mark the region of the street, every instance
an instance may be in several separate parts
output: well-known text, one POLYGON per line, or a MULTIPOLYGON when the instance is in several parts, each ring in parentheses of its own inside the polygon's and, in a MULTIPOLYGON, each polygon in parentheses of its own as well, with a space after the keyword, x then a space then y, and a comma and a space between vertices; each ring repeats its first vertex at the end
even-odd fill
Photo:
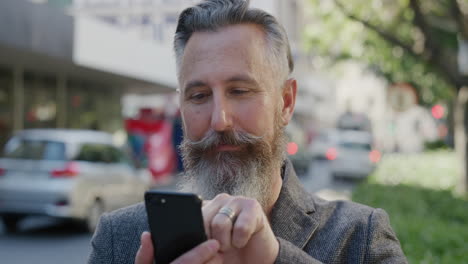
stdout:
POLYGON ((90 250, 89 243, 92 235, 83 231, 79 226, 62 222, 52 219, 40 217, 33 217, 24 221, 21 226, 21 231, 15 234, 9 235, 5 235, 2 224, 0 227, 0 253, 1 263, 9 264, 34 263, 68 263, 72 264, 85 263, 90 250))
POLYGON ((305 187, 309 192, 317 194, 318 196, 327 200, 336 200, 340 199, 349 200, 351 196, 353 188, 356 183, 356 181, 344 179, 337 179, 331 176, 329 171, 328 162, 324 160, 317 160, 312 162, 307 175, 300 177, 301 180, 305 187))
MULTIPOLYGON (((0 227, 0 255, 1 263, 9 264, 10 263, 18 264, 27 263, 45 263, 52 264, 57 263, 77 264, 85 263, 91 248, 89 244, 92 235, 87 233, 77 225, 42 217, 35 217, 25 220, 22 224, 18 233, 10 235, 6 235, 1 224, 0 227)), ((318 161, 312 163, 307 175, 299 176, 307 190, 318 193, 318 195, 327 199, 346 199, 350 196, 354 183, 352 182, 332 179, 328 171, 327 161, 318 161)))

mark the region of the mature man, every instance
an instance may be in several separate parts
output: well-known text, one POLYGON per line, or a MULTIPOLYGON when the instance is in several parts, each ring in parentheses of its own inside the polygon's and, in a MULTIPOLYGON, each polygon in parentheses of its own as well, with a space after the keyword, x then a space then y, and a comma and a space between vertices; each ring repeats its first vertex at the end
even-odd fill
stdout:
MULTIPOLYGON (((183 11, 180 16, 174 43, 180 89, 180 105, 184 131, 184 139, 181 147, 185 169, 185 176, 181 189, 197 193, 206 199, 202 209, 205 227, 209 239, 177 259, 175 263, 384 263, 407 263, 384 211, 349 202, 328 202, 306 192, 300 184, 290 162, 284 156, 285 142, 284 128, 290 120, 294 110, 297 86, 296 81, 289 77, 294 67, 286 34, 275 18, 261 10, 249 9, 247 0, 206 0, 183 11), (231 218, 219 211, 232 210, 237 217, 231 218)), ((89 263, 153 263, 153 251, 144 204, 140 204, 102 216, 92 242, 93 249, 89 263)))

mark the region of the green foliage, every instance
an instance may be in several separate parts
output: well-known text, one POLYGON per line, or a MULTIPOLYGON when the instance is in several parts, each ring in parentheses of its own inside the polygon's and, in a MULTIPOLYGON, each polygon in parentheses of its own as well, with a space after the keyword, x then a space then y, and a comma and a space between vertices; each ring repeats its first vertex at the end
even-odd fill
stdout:
POLYGON ((354 201, 385 209, 389 215, 391 223, 401 243, 404 252, 410 263, 468 263, 468 229, 466 225, 468 221, 468 203, 467 199, 454 198, 450 191, 439 191, 402 185, 390 186, 366 183, 358 187, 353 194, 354 201))
MULTIPOLYGON (((327 59, 332 63, 346 59, 358 60, 369 65, 371 70, 384 77, 391 83, 410 83, 417 89, 420 102, 427 105, 433 104, 440 100, 445 100, 453 98, 455 87, 447 81, 436 66, 424 60, 425 40, 420 28, 414 25, 414 11, 410 8, 408 0, 387 1, 383 0, 358 0, 336 1, 342 4, 343 8, 338 7, 333 0, 309 0, 310 6, 307 16, 310 22, 305 31, 306 46, 311 53, 327 59), (349 18, 350 14, 377 27, 403 43, 415 52, 418 56, 413 55, 401 47, 389 41, 360 22, 349 18)), ((453 29, 455 23, 450 15, 448 1, 425 0, 420 2, 425 18, 430 23, 429 31, 431 35, 442 47, 442 52, 447 56, 456 57, 457 47, 457 32, 453 29)))
POLYGON ((453 190, 458 182, 460 169, 456 154, 452 151, 446 150, 445 151, 429 152, 418 154, 386 154, 383 158, 375 172, 368 178, 369 183, 389 185, 397 185, 401 184, 441 190, 453 190))
POLYGON ((449 147, 445 141, 440 139, 438 140, 427 142, 425 144, 425 150, 429 151, 434 150, 442 150, 440 149, 448 150, 449 148, 449 147))
POLYGON ((398 154, 386 155, 374 174, 369 177, 368 181, 357 187, 353 193, 352 200, 372 206, 385 209, 389 214, 392 226, 401 242, 404 251, 410 263, 468 263, 468 229, 466 225, 468 221, 468 202, 467 197, 455 197, 452 192, 457 182, 458 163, 453 152, 445 151, 439 151, 420 154, 404 155, 398 154))

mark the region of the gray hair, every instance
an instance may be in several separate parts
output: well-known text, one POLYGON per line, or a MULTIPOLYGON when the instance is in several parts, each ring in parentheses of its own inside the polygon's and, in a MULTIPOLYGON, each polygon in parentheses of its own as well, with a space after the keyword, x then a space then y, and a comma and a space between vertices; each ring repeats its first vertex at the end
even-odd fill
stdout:
POLYGON ((285 30, 273 16, 263 10, 257 9, 249 8, 249 0, 205 0, 197 5, 187 8, 180 14, 174 40, 174 49, 176 57, 177 69, 178 75, 180 72, 184 52, 186 45, 193 33, 197 32, 216 31, 223 27, 232 25, 252 23, 261 26, 265 32, 268 49, 273 56, 267 56, 272 67, 278 70, 278 74, 285 79, 293 71, 294 65, 291 54, 290 45, 285 30))

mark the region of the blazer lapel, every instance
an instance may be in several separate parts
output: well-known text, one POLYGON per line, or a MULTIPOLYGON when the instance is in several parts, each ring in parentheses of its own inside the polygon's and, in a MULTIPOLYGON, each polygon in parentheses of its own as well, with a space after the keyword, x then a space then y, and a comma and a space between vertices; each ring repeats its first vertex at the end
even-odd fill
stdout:
POLYGON ((272 229, 275 235, 292 243, 299 248, 303 249, 318 226, 319 221, 313 218, 315 210, 313 197, 302 186, 298 179, 290 161, 286 160, 283 169, 283 185, 279 197, 272 210, 270 216, 272 229))

